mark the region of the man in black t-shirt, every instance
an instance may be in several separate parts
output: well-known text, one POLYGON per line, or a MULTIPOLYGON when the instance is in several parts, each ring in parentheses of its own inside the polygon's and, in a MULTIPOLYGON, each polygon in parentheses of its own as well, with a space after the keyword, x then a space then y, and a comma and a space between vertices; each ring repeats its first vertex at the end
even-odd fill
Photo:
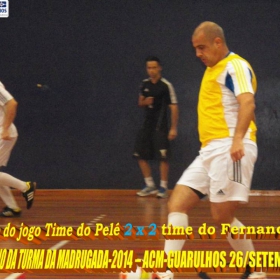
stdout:
POLYGON ((153 194, 157 194, 157 197, 162 198, 168 197, 167 191, 168 189, 168 177, 169 165, 168 161, 169 153, 169 141, 175 139, 177 135, 178 112, 177 99, 173 86, 165 79, 161 77, 161 73, 162 69, 160 61, 157 57, 148 57, 146 60, 146 70, 150 78, 143 80, 141 87, 138 103, 139 107, 144 107, 146 115, 144 122, 137 136, 133 156, 137 158, 141 170, 145 181, 145 186, 141 191, 137 192, 137 195, 142 196, 147 196, 153 194), (148 162, 148 160, 158 159, 160 162, 160 173, 161 181, 159 189, 156 187, 152 176, 151 168, 148 162), (168 113, 168 109, 170 109, 171 115, 171 120, 170 127, 169 129, 168 113))

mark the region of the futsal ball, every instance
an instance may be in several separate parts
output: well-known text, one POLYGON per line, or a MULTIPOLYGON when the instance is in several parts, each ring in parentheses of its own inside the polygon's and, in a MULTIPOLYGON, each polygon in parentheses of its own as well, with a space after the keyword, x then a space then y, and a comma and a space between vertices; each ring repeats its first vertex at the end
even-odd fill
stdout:
POLYGON ((141 267, 137 267, 136 272, 132 272, 120 273, 119 278, 120 279, 152 279, 152 273, 147 272, 142 269, 141 267))

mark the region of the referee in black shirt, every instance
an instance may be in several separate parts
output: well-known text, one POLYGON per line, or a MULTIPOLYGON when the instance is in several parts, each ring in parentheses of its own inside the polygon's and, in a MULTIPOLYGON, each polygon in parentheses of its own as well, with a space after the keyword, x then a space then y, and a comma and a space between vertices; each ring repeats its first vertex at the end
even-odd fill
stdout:
POLYGON ((142 81, 142 83, 138 103, 138 105, 145 108, 146 114, 144 122, 137 136, 133 156, 138 159, 139 166, 144 177, 145 185, 143 189, 136 194, 140 196, 147 196, 156 193, 158 198, 164 198, 168 197, 167 191, 168 189, 168 179, 169 165, 168 161, 169 153, 169 142, 177 137, 178 110, 177 98, 172 84, 162 77, 161 74, 162 69, 160 61, 157 57, 151 56, 146 59, 146 68, 149 78, 142 81), (148 160, 158 159, 160 163, 160 174, 161 180, 159 190, 155 184, 152 175, 151 169, 148 160), (169 126, 168 113, 168 107, 171 113, 170 115, 171 119, 169 126))

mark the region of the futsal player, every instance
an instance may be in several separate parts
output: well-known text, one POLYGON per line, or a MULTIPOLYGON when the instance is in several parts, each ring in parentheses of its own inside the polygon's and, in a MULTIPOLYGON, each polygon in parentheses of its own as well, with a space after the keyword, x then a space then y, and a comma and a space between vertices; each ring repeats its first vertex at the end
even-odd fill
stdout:
POLYGON ((8 174, 1 171, 2 168, 7 165, 11 152, 17 140, 18 135, 17 130, 13 122, 15 118, 17 109, 17 103, 11 94, 5 89, 4 85, 0 82, 0 150, 0 195, 2 199, 6 205, 3 210, 0 214, 3 217, 19 217, 21 214, 21 210, 14 198, 12 193, 10 187, 17 189, 22 192, 22 194, 26 201, 27 205, 27 209, 30 209, 33 203, 35 193, 36 183, 32 182, 25 182, 18 179, 8 174))
MULTIPOLYGON (((249 195, 254 166, 257 157, 256 128, 254 112, 255 108, 256 77, 252 68, 248 62, 228 49, 223 30, 220 26, 212 22, 203 22, 195 30, 192 37, 192 43, 197 56, 207 67, 202 80, 199 94, 198 109, 198 127, 201 144, 201 148, 199 154, 193 162, 185 171, 177 183, 168 204, 169 208, 168 223, 174 226, 186 227, 189 225, 188 216, 189 211, 194 208, 205 195, 209 196, 212 217, 217 224, 228 223, 232 227, 242 227, 243 225, 236 216, 235 212, 240 203, 247 203, 249 195)), ((254 251, 254 247, 251 239, 232 239, 229 234, 227 239, 233 250, 243 252, 244 257, 248 251, 254 251)), ((171 251, 182 250, 185 240, 165 240, 165 254, 171 251)), ((242 279, 256 277, 256 272, 251 273, 248 265, 242 279)), ((166 273, 158 273, 156 278, 172 278, 172 272, 168 269, 166 273)), ((206 273, 200 273, 200 278, 209 278, 206 273)))
POLYGON ((138 103, 138 105, 145 109, 145 120, 137 136, 133 156, 138 159, 138 163, 145 181, 145 185, 143 189, 136 194, 139 196, 147 196, 156 194, 158 198, 164 198, 168 197, 168 182, 169 164, 168 160, 170 155, 170 141, 176 138, 177 134, 178 112, 177 98, 173 85, 161 76, 162 67, 159 58, 151 56, 146 59, 146 68, 149 78, 142 81, 138 103), (153 178, 149 160, 159 160, 160 178, 160 186, 158 189, 153 178), (170 125, 168 119, 168 109, 171 113, 170 118, 171 118, 170 125))

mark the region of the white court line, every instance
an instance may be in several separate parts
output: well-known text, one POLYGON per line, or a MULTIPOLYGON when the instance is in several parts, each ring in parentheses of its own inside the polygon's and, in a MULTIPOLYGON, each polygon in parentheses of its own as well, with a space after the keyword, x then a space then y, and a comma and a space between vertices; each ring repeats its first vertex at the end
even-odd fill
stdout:
MULTIPOLYGON (((58 243, 48 249, 55 250, 56 250, 64 246, 72 240, 65 240, 58 242, 58 243)), ((22 273, 13 273, 9 275, 5 278, 3 279, 17 279, 22 275, 26 273, 24 272, 22 273)), ((99 215, 99 216, 93 220, 96 220, 98 217, 98 220, 100 220, 106 216, 107 215, 101 214, 103 215, 99 215)))

